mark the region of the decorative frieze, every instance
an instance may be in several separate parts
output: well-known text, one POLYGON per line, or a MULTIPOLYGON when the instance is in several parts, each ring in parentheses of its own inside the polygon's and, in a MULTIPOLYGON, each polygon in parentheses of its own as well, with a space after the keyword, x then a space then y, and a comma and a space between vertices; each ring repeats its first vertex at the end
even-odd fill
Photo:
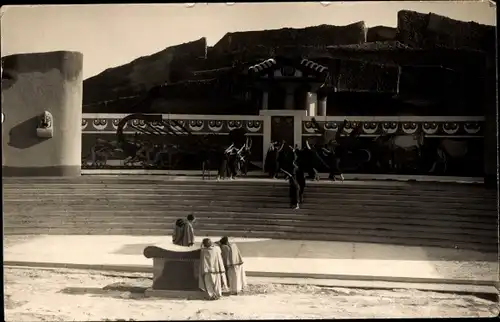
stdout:
MULTIPOLYGON (((431 120, 426 121, 425 118, 418 120, 385 120, 381 117, 379 120, 361 121, 352 120, 348 121, 344 129, 343 133, 348 134, 352 132, 354 128, 361 127, 361 131, 360 135, 365 136, 376 136, 384 133, 400 135, 409 135, 418 134, 422 132, 426 135, 431 136, 465 136, 469 137, 473 136, 482 137, 482 129, 483 121, 471 120, 472 121, 463 120, 459 121, 449 120, 431 120)), ((334 121, 317 121, 318 125, 326 130, 337 131, 344 121, 336 120, 334 121)), ((317 132, 313 122, 307 120, 303 122, 303 135, 311 135, 317 132)))
MULTIPOLYGON (((200 119, 202 118, 190 119, 186 117, 185 119, 178 118, 172 119, 163 119, 163 122, 154 122, 147 124, 144 120, 134 119, 126 123, 123 128, 124 133, 132 133, 136 132, 135 127, 144 129, 150 127, 154 129, 170 129, 177 130, 181 132, 185 129, 194 134, 211 132, 218 133, 228 133, 232 130, 236 129, 243 128, 249 133, 256 135, 262 135, 263 129, 263 121, 257 117, 256 119, 246 119, 242 120, 235 116, 234 119, 217 119, 213 115, 211 119, 200 119), (169 121, 174 119, 176 122, 169 121)), ((122 118, 113 117, 109 116, 105 117, 91 117, 84 115, 82 121, 82 133, 94 133, 98 132, 107 133, 115 133, 122 118)))

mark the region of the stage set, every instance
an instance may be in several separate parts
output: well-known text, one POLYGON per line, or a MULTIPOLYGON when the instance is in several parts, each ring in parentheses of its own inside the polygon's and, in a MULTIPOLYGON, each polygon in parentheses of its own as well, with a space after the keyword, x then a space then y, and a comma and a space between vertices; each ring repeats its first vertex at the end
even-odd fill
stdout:
POLYGON ((441 175, 484 177, 496 183, 496 100, 494 27, 458 21, 432 14, 401 11, 398 15, 398 28, 380 27, 367 28, 363 22, 341 27, 324 25, 302 29, 289 29, 228 33, 214 46, 208 47, 204 39, 168 48, 161 52, 103 72, 82 82, 81 73, 83 58, 81 54, 68 52, 16 55, 3 58, 3 162, 4 174, 19 175, 42 173, 61 175, 78 175, 82 169, 144 169, 199 170, 208 146, 228 147, 232 142, 230 132, 240 129, 251 143, 249 156, 253 170, 262 170, 270 143, 278 141, 300 149, 306 144, 321 145, 330 140, 343 124, 341 136, 355 138, 340 162, 344 173, 441 175), (172 58, 158 69, 158 60, 169 52, 172 58), (39 73, 36 86, 27 84, 32 73, 39 73), (33 157, 43 155, 36 166, 33 157), (83 115, 79 108, 83 99, 83 115))

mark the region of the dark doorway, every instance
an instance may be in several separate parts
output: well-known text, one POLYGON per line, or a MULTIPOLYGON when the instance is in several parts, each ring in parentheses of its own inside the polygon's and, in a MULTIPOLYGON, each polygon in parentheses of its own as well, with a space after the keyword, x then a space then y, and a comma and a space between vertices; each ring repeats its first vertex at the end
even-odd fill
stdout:
POLYGON ((273 110, 281 110, 285 109, 285 90, 279 87, 272 87, 269 89, 268 104, 268 109, 273 110))
POLYGON ((284 140, 290 145, 294 145, 294 116, 272 116, 271 119, 271 140, 280 142, 284 140))
POLYGON ((295 91, 294 96, 294 109, 297 110, 303 110, 306 108, 307 96, 307 90, 302 88, 299 88, 295 91))

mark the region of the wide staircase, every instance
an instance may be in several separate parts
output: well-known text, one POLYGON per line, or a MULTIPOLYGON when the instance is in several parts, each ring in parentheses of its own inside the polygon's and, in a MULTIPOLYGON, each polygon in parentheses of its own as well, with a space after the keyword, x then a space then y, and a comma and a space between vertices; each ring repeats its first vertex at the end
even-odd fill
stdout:
POLYGON ((3 178, 3 193, 4 231, 5 235, 24 234, 160 235, 169 235, 175 220, 193 213, 198 219, 195 228, 197 236, 223 236, 361 242, 422 246, 456 247, 496 253, 498 232, 496 191, 487 190, 478 185, 406 183, 364 183, 348 182, 335 184, 322 182, 308 183, 305 194, 305 203, 300 210, 289 209, 288 186, 286 181, 240 179, 233 181, 172 180, 172 178, 152 176, 108 176, 84 176, 72 179, 52 178, 3 178))

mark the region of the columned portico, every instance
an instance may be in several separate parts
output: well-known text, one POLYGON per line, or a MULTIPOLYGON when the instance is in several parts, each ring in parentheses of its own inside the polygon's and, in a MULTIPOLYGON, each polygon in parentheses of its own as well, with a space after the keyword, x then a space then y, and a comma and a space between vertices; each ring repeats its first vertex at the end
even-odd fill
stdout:
POLYGON ((285 141, 290 145, 302 148, 302 122, 305 117, 314 117, 318 115, 326 115, 326 99, 318 100, 318 92, 327 84, 328 74, 328 68, 307 59, 284 57, 271 58, 249 67, 248 72, 253 87, 261 91, 262 95, 262 100, 260 108, 260 114, 263 118, 263 160, 264 164, 271 141, 285 141), (317 111, 321 103, 321 111, 317 111))
POLYGON ((286 111, 301 110, 308 116, 314 116, 318 115, 318 106, 317 91, 326 84, 328 77, 328 68, 309 60, 300 58, 279 57, 268 59, 248 68, 248 75, 252 80, 253 86, 262 91, 262 95, 261 110, 277 110, 282 109, 286 111), (305 93, 305 101, 303 99, 305 93))

